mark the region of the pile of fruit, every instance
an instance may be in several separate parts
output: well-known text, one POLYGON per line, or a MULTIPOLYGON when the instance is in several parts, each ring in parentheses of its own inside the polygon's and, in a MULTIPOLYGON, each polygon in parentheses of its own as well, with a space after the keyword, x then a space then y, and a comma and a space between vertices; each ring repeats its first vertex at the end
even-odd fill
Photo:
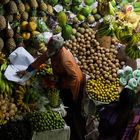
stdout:
POLYGON ((31 125, 34 131, 39 132, 45 131, 47 130, 51 130, 64 128, 64 124, 65 124, 63 119, 59 113, 57 112, 51 111, 47 111, 49 112, 34 112, 30 114, 29 113, 29 117, 31 124, 31 125))
POLYGON ((101 47, 99 42, 97 41, 95 36, 96 32, 94 29, 90 28, 79 27, 78 30, 77 32, 76 30, 76 36, 74 39, 66 41, 67 42, 63 45, 66 47, 70 49, 74 56, 78 58, 79 62, 78 63, 83 72, 90 76, 93 79, 97 79, 101 76, 103 76, 107 81, 107 83, 109 83, 116 80, 117 76, 117 72, 119 68, 125 64, 124 62, 120 62, 117 58, 117 54, 118 54, 117 50, 114 44, 113 44, 107 48, 103 47, 101 47))
POLYGON ((119 89, 119 82, 118 78, 115 82, 108 83, 110 84, 106 83, 106 80, 102 77, 98 78, 100 79, 94 80, 93 79, 88 81, 87 84, 87 92, 89 96, 91 99, 107 103, 111 103, 110 102, 118 100, 119 96, 118 87, 119 89))
POLYGON ((41 76, 52 75, 53 75, 53 71, 50 65, 46 63, 42 64, 41 64, 37 72, 37 75, 41 76))
POLYGON ((75 35, 72 39, 65 42, 64 46, 70 49, 70 50, 77 59, 78 57, 78 63, 80 67, 84 73, 90 76, 90 79, 87 84, 87 92, 91 98, 99 101, 106 102, 110 102, 114 100, 117 100, 119 95, 118 90, 119 85, 117 72, 124 64, 125 66, 125 62, 120 62, 117 57, 118 53, 116 46, 117 42, 116 43, 113 39, 111 44, 108 45, 108 49, 102 46, 102 48, 96 38, 96 31, 92 28, 77 27, 79 28, 76 31, 75 35), (102 77, 102 79, 99 78, 102 77))
POLYGON ((17 112, 17 108, 16 104, 15 104, 13 99, 9 99, 8 97, 3 97, 1 94, 0 97, 0 125, 5 125, 3 124, 7 123, 7 121, 11 120, 9 119, 14 119, 15 116, 17 112))
POLYGON ((59 90, 55 89, 51 90, 49 87, 54 88, 56 85, 56 81, 55 77, 52 78, 53 73, 50 65, 42 64, 34 78, 40 79, 43 77, 47 78, 41 83, 28 81, 26 85, 22 86, 18 86, 4 78, 4 72, 8 65, 8 57, 11 52, 21 45, 34 56, 38 56, 47 50, 45 43, 47 42, 45 31, 53 35, 56 34, 61 34, 65 41, 64 46, 70 50, 74 56, 78 59, 78 63, 82 71, 86 74, 90 76, 87 86, 88 95, 93 99, 103 102, 110 102, 118 99, 119 94, 118 89, 119 85, 117 71, 125 65, 125 62, 119 61, 117 57, 118 53, 116 46, 119 42, 126 45, 126 52, 129 57, 135 59, 140 57, 140 52, 138 46, 140 46, 140 24, 138 24, 139 3, 138 2, 134 4, 124 6, 121 2, 121 12, 116 3, 119 1, 111 0, 52 0, 0 0, 0 90, 2 103, 0 105, 1 110, 0 112, 0 116, 4 120, 0 121, 1 124, 5 123, 9 119, 13 118, 16 114, 31 113, 31 120, 34 130, 39 131, 58 129, 64 127, 64 121, 58 113, 50 111, 46 112, 36 112, 32 113, 36 108, 36 104, 41 94, 44 90, 48 89, 48 97, 52 107, 57 107, 59 104, 59 90), (105 48, 104 45, 107 41, 107 40, 101 42, 100 38, 105 36, 115 37, 118 41, 110 40, 110 42, 105 48), (14 102, 10 100, 14 97, 14 102), (42 87, 43 84, 47 86, 42 87))

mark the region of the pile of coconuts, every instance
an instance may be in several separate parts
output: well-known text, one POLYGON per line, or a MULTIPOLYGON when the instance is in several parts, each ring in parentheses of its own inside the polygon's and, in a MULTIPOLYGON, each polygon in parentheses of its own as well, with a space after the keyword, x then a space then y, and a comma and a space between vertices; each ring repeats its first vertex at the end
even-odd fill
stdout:
MULTIPOLYGON (((103 77, 105 80, 106 84, 111 85, 112 82, 118 81, 118 77, 117 72, 124 64, 125 66, 125 62, 120 62, 118 58, 117 59, 118 52, 116 47, 116 43, 114 39, 112 39, 110 47, 106 48, 102 46, 99 45, 101 44, 97 41, 96 36, 98 30, 94 30, 94 29, 90 27, 88 28, 82 27, 78 27, 78 28, 73 30, 73 34, 74 33, 70 40, 65 41, 64 46, 70 50, 74 56, 75 57, 77 58, 79 62, 78 63, 80 67, 83 72, 84 73, 90 76, 90 80, 94 79, 95 80, 100 79, 98 78, 103 77)), ((119 85, 117 84, 114 92, 116 93, 116 89, 119 88, 119 85)), ((93 92, 93 94, 97 94, 95 93, 93 92)), ((94 96, 91 97, 94 98, 94 96)))

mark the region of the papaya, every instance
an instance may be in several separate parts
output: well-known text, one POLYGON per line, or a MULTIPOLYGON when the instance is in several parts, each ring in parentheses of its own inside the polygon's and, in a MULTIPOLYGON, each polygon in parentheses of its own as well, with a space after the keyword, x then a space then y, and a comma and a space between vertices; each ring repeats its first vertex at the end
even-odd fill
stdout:
POLYGON ((69 38, 71 37, 73 30, 72 32, 72 27, 68 24, 62 27, 62 36, 64 39, 65 40, 71 39, 69 38))
POLYGON ((90 6, 96 1, 94 0, 84 0, 84 3, 89 6, 90 6))
POLYGON ((58 22, 61 27, 65 26, 67 22, 67 16, 65 12, 61 11, 60 13, 59 11, 57 18, 58 16, 58 22))
POLYGON ((84 15, 86 17, 91 13, 92 9, 90 6, 86 6, 82 8, 80 12, 80 14, 84 15))
POLYGON ((85 16, 84 15, 78 14, 77 17, 79 21, 84 21, 85 20, 85 16))

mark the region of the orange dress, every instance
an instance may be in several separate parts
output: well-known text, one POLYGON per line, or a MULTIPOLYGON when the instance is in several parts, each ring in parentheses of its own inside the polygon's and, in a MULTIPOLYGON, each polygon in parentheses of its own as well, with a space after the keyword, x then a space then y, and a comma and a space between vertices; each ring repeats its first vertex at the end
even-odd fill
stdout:
MULTIPOLYGON (((51 59, 51 62, 54 74, 55 75, 60 79, 61 83, 61 87, 65 89, 71 89, 71 91, 73 95, 73 100, 77 100, 78 99, 78 95, 80 91, 81 85, 83 84, 84 78, 82 72, 76 62, 76 61, 70 51, 63 47, 59 52, 56 56, 55 54, 51 59)), ((40 56, 33 64, 32 62, 32 67, 34 68, 38 68, 40 64, 44 63, 48 58, 47 52, 40 56)))

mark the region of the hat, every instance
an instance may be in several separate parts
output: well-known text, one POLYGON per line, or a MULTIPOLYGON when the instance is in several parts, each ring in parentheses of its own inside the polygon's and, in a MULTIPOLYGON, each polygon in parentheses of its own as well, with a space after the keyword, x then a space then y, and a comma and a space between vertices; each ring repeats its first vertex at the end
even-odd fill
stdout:
POLYGON ((60 36, 56 35, 55 35, 53 36, 52 36, 47 44, 49 50, 50 49, 54 49, 54 51, 57 50, 61 49, 63 45, 64 41, 64 39, 59 35, 60 36))

